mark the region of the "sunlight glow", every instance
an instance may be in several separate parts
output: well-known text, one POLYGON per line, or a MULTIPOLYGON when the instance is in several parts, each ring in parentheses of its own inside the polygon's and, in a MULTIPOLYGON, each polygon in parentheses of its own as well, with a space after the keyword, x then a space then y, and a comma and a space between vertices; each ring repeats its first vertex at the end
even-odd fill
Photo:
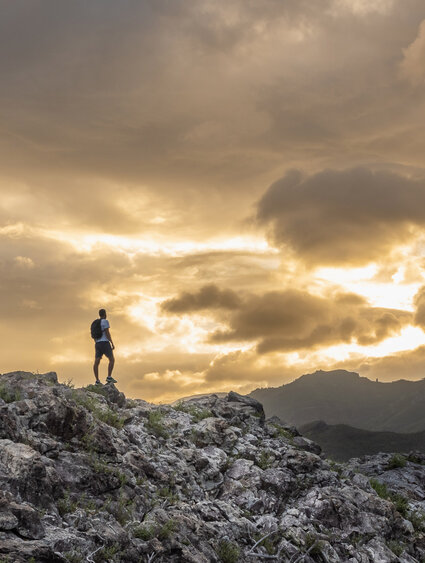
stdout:
POLYGON ((409 326, 404 328, 398 336, 391 337, 376 345, 366 346, 361 346, 355 343, 335 346, 324 349, 320 351, 320 355, 336 361, 343 361, 348 359, 354 355, 360 355, 366 357, 373 357, 378 358, 387 356, 396 353, 413 349, 417 347, 425 345, 425 333, 418 327, 409 326))
POLYGON ((423 282, 409 283, 403 283, 405 275, 405 268, 402 264, 391 278, 393 281, 383 282, 373 279, 378 272, 378 268, 376 264, 371 264, 363 268, 320 268, 315 271, 318 277, 322 282, 340 284, 345 291, 353 292, 365 297, 372 306, 398 309, 402 309, 408 311, 414 311, 414 306, 413 299, 423 282))
POLYGON ((318 268, 316 271, 317 276, 331 282, 343 284, 373 279, 372 278, 377 274, 378 268, 376 264, 369 264, 368 266, 355 268, 342 268, 332 267, 318 268))
POLYGON ((229 238, 219 238, 201 242, 194 242, 190 240, 177 241, 173 239, 127 237, 107 234, 73 234, 55 231, 43 231, 45 237, 66 242, 74 246, 76 250, 89 253, 99 244, 132 254, 139 253, 162 256, 181 256, 200 253, 223 251, 244 252, 263 254, 276 254, 280 252, 275 248, 270 246, 263 237, 241 236, 229 238))
POLYGON ((152 336, 136 347, 126 346, 125 351, 126 357, 130 359, 133 354, 139 354, 145 350, 149 352, 160 352, 173 349, 177 349, 184 353, 193 354, 229 353, 239 350, 248 350, 252 344, 234 342, 213 344, 207 341, 209 334, 214 330, 227 328, 205 315, 198 314, 189 316, 185 315, 174 317, 169 317, 161 312, 159 305, 163 298, 154 298, 139 293, 140 299, 139 304, 129 306, 126 312, 132 321, 143 327, 147 327, 151 331, 152 336))

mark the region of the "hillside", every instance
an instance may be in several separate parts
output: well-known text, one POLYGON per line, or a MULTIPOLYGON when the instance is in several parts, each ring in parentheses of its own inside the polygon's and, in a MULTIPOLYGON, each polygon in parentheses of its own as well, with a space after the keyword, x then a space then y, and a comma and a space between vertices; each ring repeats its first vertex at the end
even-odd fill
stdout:
POLYGON ((375 432, 356 428, 346 425, 329 425, 322 421, 317 421, 305 425, 300 428, 302 434, 317 443, 322 449, 324 454, 328 457, 338 461, 345 461, 351 459, 350 458, 376 454, 382 452, 395 452, 418 451, 425 452, 425 431, 417 433, 404 434, 391 432, 375 432))
POLYGON ((320 419, 330 425, 344 424, 361 429, 377 431, 390 431, 402 433, 420 432, 425 429, 425 380, 415 381, 402 380, 388 383, 374 382, 356 373, 339 370, 328 372, 320 371, 302 376, 293 382, 277 388, 256 389, 249 395, 262 403, 267 416, 277 415, 283 420, 298 427, 320 419))
POLYGON ((229 563, 271 560, 291 562, 420 562, 425 558, 425 543, 421 521, 415 510, 424 494, 425 470, 421 462, 408 461, 392 478, 406 484, 404 500, 373 489, 368 479, 353 468, 331 464, 320 457, 318 447, 275 418, 266 420, 260 402, 231 392, 222 399, 214 395, 193 399, 177 405, 151 405, 142 400, 128 400, 114 387, 74 389, 57 383, 56 373, 36 374, 16 372, 0 375, 0 558, 3 563, 107 562, 138 563, 148 562, 229 563), (408 470, 417 476, 416 496, 410 501, 408 470))

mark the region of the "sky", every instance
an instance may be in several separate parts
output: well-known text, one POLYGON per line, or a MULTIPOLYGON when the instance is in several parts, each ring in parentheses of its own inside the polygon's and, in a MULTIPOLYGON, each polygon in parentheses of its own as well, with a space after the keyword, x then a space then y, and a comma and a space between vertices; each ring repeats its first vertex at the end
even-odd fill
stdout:
MULTIPOLYGON (((106 308, 116 349, 115 378, 126 395, 164 403, 196 393, 234 390, 245 394, 258 387, 278 386, 317 369, 347 368, 379 381, 425 378, 425 5, 423 0, 81 0, 0 0, 0 371, 56 371, 61 380, 84 386, 94 381, 92 370, 94 347, 88 330, 100 307, 106 308)), ((106 377, 106 360, 102 361, 99 375, 106 377)))

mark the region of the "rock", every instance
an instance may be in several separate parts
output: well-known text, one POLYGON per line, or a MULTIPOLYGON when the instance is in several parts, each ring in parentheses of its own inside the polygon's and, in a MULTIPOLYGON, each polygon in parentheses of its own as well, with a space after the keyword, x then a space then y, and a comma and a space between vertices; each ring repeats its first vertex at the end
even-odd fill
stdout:
POLYGON ((297 436, 293 438, 293 444, 305 450, 317 454, 315 455, 320 455, 322 450, 320 446, 309 439, 301 436, 297 436))
POLYGON ((410 563, 425 560, 425 543, 420 521, 425 509, 425 458, 415 454, 401 467, 394 467, 389 453, 335 467, 322 458, 318 446, 275 417, 266 421, 261 403, 236 393, 197 397, 170 405, 155 406, 141 400, 129 400, 113 385, 100 388, 71 389, 57 382, 56 373, 38 374, 15 372, 1 376, 6 400, 0 400, 0 560, 48 562, 89 560, 138 562, 153 559, 158 563, 223 561, 237 548, 240 560, 255 561, 274 555, 282 561, 375 562, 399 561, 410 563), (386 485, 388 494, 382 499, 370 484, 371 477, 386 485))
POLYGON ((6 531, 16 529, 18 526, 19 521, 18 520, 11 512, 7 511, 8 512, 0 512, 0 530, 2 530, 6 531))
POLYGON ((110 403, 116 404, 120 409, 126 405, 126 399, 124 394, 118 390, 114 384, 108 384, 103 386, 102 390, 106 399, 110 403))
POLYGON ((231 467, 226 474, 227 477, 233 479, 238 480, 250 473, 254 463, 253 461, 242 459, 237 459, 231 467))
POLYGON ((259 416, 260 422, 264 422, 265 418, 265 414, 263 406, 260 402, 255 399, 251 397, 241 395, 235 392, 231 391, 227 396, 227 401, 235 403, 241 403, 253 409, 259 416))

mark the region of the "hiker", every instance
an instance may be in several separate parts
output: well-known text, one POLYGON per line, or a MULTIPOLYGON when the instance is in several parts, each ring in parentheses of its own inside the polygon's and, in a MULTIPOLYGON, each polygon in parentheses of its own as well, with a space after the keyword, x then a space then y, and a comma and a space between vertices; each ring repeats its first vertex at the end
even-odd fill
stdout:
POLYGON ((105 355, 109 360, 108 371, 108 375, 106 379, 106 383, 116 383, 116 380, 112 376, 115 360, 113 350, 115 349, 110 332, 110 326, 105 309, 99 309, 99 319, 94 320, 91 327, 91 334, 95 341, 95 360, 93 365, 93 369, 96 381, 95 385, 102 385, 99 379, 99 366, 102 356, 105 355))

